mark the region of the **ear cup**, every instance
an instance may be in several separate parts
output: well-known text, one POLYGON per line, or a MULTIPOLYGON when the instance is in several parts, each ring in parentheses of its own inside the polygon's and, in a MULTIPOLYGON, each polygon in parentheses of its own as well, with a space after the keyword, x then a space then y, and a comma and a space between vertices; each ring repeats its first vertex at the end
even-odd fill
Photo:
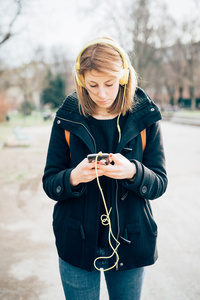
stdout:
POLYGON ((119 82, 121 84, 119 85, 124 85, 128 83, 129 73, 129 69, 124 69, 124 73, 122 77, 119 82))
POLYGON ((76 80, 79 86, 84 87, 85 79, 84 81, 84 76, 82 75, 78 75, 77 71, 75 75, 76 76, 76 80))

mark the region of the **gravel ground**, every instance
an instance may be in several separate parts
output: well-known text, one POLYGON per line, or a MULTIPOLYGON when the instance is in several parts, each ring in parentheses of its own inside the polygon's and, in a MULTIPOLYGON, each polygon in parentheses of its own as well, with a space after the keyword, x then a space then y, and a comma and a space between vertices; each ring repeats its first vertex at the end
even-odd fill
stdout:
MULTIPOLYGON (((41 179, 45 163, 47 147, 50 133, 50 127, 40 127, 24 128, 24 133, 33 135, 33 139, 28 147, 9 147, 0 149, 0 237, 1 241, 0 248, 0 300, 64 300, 58 269, 58 262, 51 225, 52 221, 52 213, 54 202, 48 199, 42 190, 41 179)), ((175 124, 162 121, 162 127, 166 154, 169 183, 167 192, 159 199, 152 202, 154 215, 159 227, 158 247, 159 251, 159 259, 154 266, 148 267, 144 286, 142 300, 195 300, 200 299, 200 289, 199 285, 200 279, 200 237, 199 233, 200 225, 200 219, 199 215, 200 207, 200 127, 175 124)), ((101 300, 107 300, 108 298, 104 280, 102 280, 101 295, 101 300)))

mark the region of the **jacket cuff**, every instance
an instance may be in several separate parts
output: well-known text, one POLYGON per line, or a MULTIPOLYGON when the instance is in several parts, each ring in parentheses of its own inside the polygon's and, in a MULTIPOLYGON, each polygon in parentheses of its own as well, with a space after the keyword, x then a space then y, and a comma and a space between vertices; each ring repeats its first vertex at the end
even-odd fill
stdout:
POLYGON ((77 197, 81 196, 85 191, 85 185, 83 184, 81 184, 76 187, 72 187, 70 183, 70 174, 72 169, 69 169, 61 171, 58 175, 57 173, 57 175, 53 185, 54 193, 55 197, 51 197, 54 199, 58 201, 64 201, 70 198, 77 197))
POLYGON ((134 181, 133 182, 130 180, 124 180, 124 184, 126 188, 133 190, 142 197, 146 198, 146 194, 148 194, 150 189, 150 170, 149 172, 144 172, 144 168, 143 164, 136 160, 131 160, 131 162, 135 164, 136 168, 136 174, 137 174, 134 181), (143 174, 145 173, 145 175, 143 174))
POLYGON ((65 188, 68 195, 68 197, 78 197, 82 195, 85 191, 85 184, 82 184, 82 183, 76 186, 72 186, 70 183, 70 176, 72 169, 73 168, 66 170, 65 181, 65 188))

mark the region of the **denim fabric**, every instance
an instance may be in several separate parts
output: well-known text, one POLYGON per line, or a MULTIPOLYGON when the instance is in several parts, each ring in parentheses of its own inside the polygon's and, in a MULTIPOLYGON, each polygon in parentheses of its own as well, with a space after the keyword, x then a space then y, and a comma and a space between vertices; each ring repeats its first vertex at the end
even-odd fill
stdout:
POLYGON ((145 267, 140 267, 142 268, 137 268, 129 270, 124 271, 110 272, 105 272, 105 277, 108 291, 109 297, 110 300, 137 300, 141 299, 142 286, 143 284, 145 272, 145 267))
MULTIPOLYGON (((61 278, 66 300, 99 300, 100 294, 100 272, 96 270, 92 272, 87 271, 73 266, 65 262, 59 258, 59 262, 60 272, 61 278)), ((141 299, 141 294, 142 288, 145 272, 145 268, 143 267, 141 268, 137 268, 125 271, 110 271, 104 272, 104 274, 107 286, 109 297, 110 300, 137 300, 141 299)), ((106 269, 106 261, 100 260, 97 267, 106 269)))
POLYGON ((67 263, 60 259, 59 260, 59 265, 61 278, 64 291, 65 297, 66 300, 99 300, 100 288, 100 273, 99 271, 89 272, 85 270, 75 267, 67 263))

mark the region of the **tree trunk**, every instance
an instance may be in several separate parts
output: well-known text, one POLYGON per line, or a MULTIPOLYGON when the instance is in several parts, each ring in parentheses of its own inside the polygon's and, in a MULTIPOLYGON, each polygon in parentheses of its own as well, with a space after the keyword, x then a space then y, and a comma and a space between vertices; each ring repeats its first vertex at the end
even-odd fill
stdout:
POLYGON ((194 94, 195 89, 194 86, 190 86, 189 89, 190 96, 191 102, 191 110, 195 110, 196 109, 196 105, 195 92, 194 94))

